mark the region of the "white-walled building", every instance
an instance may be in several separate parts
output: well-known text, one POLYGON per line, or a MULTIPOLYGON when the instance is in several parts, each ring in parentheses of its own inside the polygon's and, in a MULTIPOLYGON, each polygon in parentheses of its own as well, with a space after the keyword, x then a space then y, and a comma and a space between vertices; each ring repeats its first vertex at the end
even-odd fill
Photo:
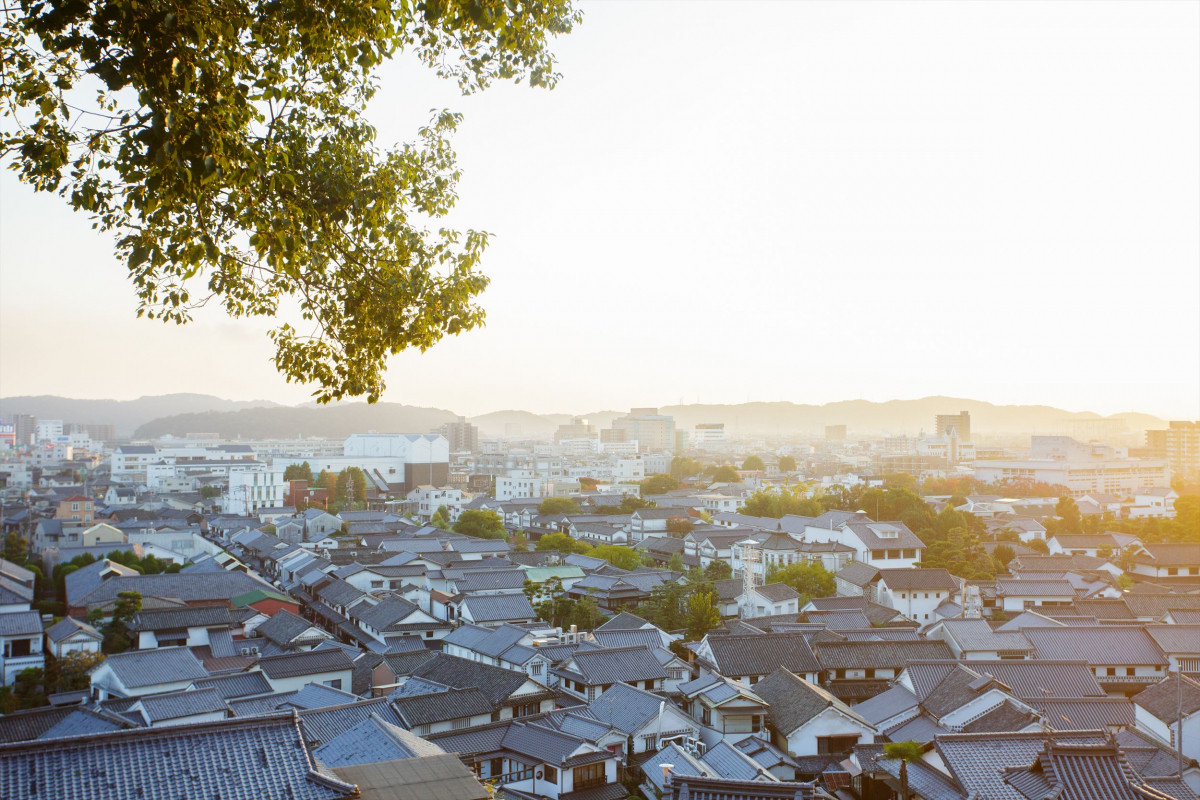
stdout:
POLYGON ((229 514, 247 515, 256 513, 258 509, 283 506, 288 484, 283 477, 284 473, 282 469, 265 470, 250 472, 232 472, 229 476, 229 485, 226 493, 222 499, 222 511, 229 514))

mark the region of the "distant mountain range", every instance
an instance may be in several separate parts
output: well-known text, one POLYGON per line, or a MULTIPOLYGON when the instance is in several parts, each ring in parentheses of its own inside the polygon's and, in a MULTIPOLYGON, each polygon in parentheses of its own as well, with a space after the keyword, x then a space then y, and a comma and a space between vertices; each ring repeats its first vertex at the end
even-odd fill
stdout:
MULTIPOLYGON (((268 401, 232 401, 201 394, 171 394, 128 401, 72 399, 52 396, 0 397, 0 417, 24 412, 42 418, 84 423, 113 423, 118 437, 152 438, 168 434, 214 433, 227 438, 342 438, 356 432, 427 432, 457 418, 454 411, 394 403, 285 406, 268 401)), ((933 431, 935 414, 970 412, 974 433, 1004 435, 1066 432, 1087 439, 1089 429, 1099 436, 1116 435, 1123 430, 1139 436, 1142 430, 1165 426, 1165 421, 1152 415, 1130 412, 1105 417, 1089 412, 1071 412, 1048 406, 1002 406, 963 398, 929 397, 880 403, 858 400, 812 405, 783 402, 756 402, 732 405, 693 404, 660 407, 660 412, 674 417, 678 428, 689 429, 700 423, 724 423, 730 435, 823 434, 825 425, 845 424, 851 434, 913 434, 933 431)), ((504 410, 469 418, 485 436, 520 435, 546 437, 572 417, 567 414, 537 414, 520 410, 504 410)), ((598 427, 607 427, 626 412, 609 410, 580 415, 598 427)))

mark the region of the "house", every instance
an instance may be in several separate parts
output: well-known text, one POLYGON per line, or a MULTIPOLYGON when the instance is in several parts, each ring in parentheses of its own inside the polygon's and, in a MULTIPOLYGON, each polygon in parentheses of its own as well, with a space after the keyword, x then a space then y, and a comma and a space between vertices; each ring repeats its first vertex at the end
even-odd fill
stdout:
POLYGON ((769 705, 769 717, 775 745, 793 754, 848 755, 856 744, 873 742, 877 732, 872 724, 831 693, 783 668, 779 669, 756 683, 755 690, 769 705))
POLYGON ((656 632, 659 638, 659 646, 666 648, 670 647, 671 642, 681 640, 681 635, 667 633, 646 620, 629 612, 621 611, 593 631, 594 636, 601 633, 606 634, 621 631, 648 630, 656 632))
MULTIPOLYGON (((271 590, 270 586, 259 579, 240 572, 177 574, 130 575, 111 573, 111 566, 105 566, 102 571, 109 577, 102 577, 91 589, 73 598, 68 585, 68 611, 72 616, 85 617, 92 608, 100 608, 115 601, 122 591, 136 591, 144 597, 168 598, 180 601, 189 606, 210 605, 230 606, 230 598, 258 589, 271 590)), ((80 570, 68 576, 68 582, 75 575, 84 570, 80 570)))
POLYGON ((696 662, 702 672, 714 673, 753 686, 760 680, 781 666, 815 683, 822 669, 808 642, 801 633, 782 632, 744 635, 722 635, 710 633, 695 647, 696 662))
POLYGON ((1175 543, 1146 544, 1134 557, 1134 564, 1130 571, 1131 575, 1158 579, 1191 577, 1193 584, 1196 576, 1200 576, 1200 548, 1194 543, 1175 543))
POLYGON ((1152 736, 1170 747, 1179 748, 1181 740, 1184 755, 1194 759, 1200 757, 1200 682, 1188 675, 1175 672, 1160 682, 1143 690, 1132 698, 1137 728, 1152 736))
POLYGON ((321 628, 286 609, 281 609, 265 621, 256 626, 254 633, 256 637, 263 639, 273 645, 279 653, 311 650, 323 642, 333 640, 333 636, 321 628))
POLYGON ((173 800, 180 797, 265 798, 278 796, 283 786, 295 800, 338 800, 358 795, 354 784, 336 778, 327 771, 318 771, 296 717, 278 715, 244 719, 226 719, 183 726, 141 728, 0 745, 0 793, 14 800, 51 798, 136 797, 145 800, 173 800), (119 782, 119 791, 109 788, 119 782), (159 763, 164 768, 148 768, 159 763))
POLYGON ((31 610, 35 595, 36 577, 34 572, 4 559, 0 557, 0 613, 31 610))
POLYGON ((38 612, 25 610, 0 613, 0 685, 12 685, 21 671, 31 668, 41 669, 44 665, 44 643, 41 617, 38 612))
POLYGON ((504 594, 502 595, 469 595, 451 604, 455 614, 460 621, 487 627, 494 627, 504 624, 536 623, 540 619, 525 594, 504 594))
POLYGON ((441 653, 410 658, 385 656, 395 672, 408 673, 398 678, 402 687, 407 681, 414 679, 452 689, 476 689, 482 692, 496 721, 507 720, 547 713, 554 708, 556 694, 545 684, 515 671, 471 661, 441 653))
POLYGON ((1030 658, 1033 653, 1033 647, 1019 631, 1009 632, 996 631, 983 619, 952 619, 939 620, 928 628, 925 635, 928 639, 943 641, 949 646, 955 658, 971 660, 1019 659, 1030 658))
POLYGON ((1103 533, 1097 534, 1068 534, 1060 533, 1051 537, 1047 542, 1050 555, 1084 555, 1094 557, 1100 557, 1101 552, 1108 554, 1116 554, 1122 549, 1120 544, 1112 534, 1103 533))
POLYGON ((1104 798, 1108 800, 1165 800, 1171 796, 1147 786, 1140 778, 1135 778, 1124 753, 1115 741, 1105 741, 1101 744, 1066 742, 1059 742, 1048 739, 1029 764, 1009 766, 1002 770, 1003 780, 1026 800, 1040 800, 1044 798, 1104 798))
POLYGON ((207 646, 218 641, 229 642, 234 623, 229 608, 219 606, 197 606, 165 609, 145 609, 138 612, 131 621, 130 630, 138 634, 136 649, 143 650, 165 647, 185 646, 190 647, 207 646))
POLYGON ((1006 613, 1018 613, 1027 609, 1044 606, 1055 607, 1070 606, 1077 596, 1074 587, 1069 580, 1062 579, 1040 578, 1023 579, 1015 578, 997 578, 995 593, 997 606, 1006 613))
POLYGON ((231 715, 229 709, 221 695, 213 688, 201 689, 141 697, 124 712, 124 716, 136 719, 140 717, 147 727, 161 727, 181 725, 191 725, 222 720, 231 715))
POLYGON ((187 647, 169 647, 150 650, 112 654, 89 671, 92 697, 102 701, 111 698, 130 698, 185 690, 196 680, 207 677, 209 673, 197 657, 187 647))
POLYGON ((47 649, 56 658, 61 659, 72 652, 95 653, 100 651, 104 635, 90 625, 72 617, 64 617, 45 631, 47 649))
POLYGON ((702 741, 709 747, 722 740, 739 741, 749 736, 768 738, 769 734, 767 720, 768 707, 766 701, 743 682, 715 674, 707 673, 678 687, 683 706, 692 719, 700 724, 702 741))
POLYGON ((920 622, 928 622, 933 616, 935 609, 945 601, 953 598, 959 588, 959 581, 942 568, 928 569, 924 568, 906 569, 879 569, 875 601, 894 609, 909 619, 920 622))
POLYGON ((598 698, 615 684, 622 683, 652 691, 661 690, 669 674, 651 647, 641 645, 637 646, 614 648, 580 648, 567 660, 550 672, 559 679, 559 689, 578 698, 589 702, 598 698))
MULTIPOLYGON (((574 583, 567 592, 568 597, 577 600, 590 597, 595 600, 600 610, 606 613, 614 613, 635 607, 650 597, 655 588, 679 581, 680 573, 664 570, 647 569, 630 572, 611 567, 604 561, 603 572, 597 571, 574 583)), ((582 557, 571 556, 568 560, 582 557)))
POLYGON ((473 687, 459 689, 442 686, 415 678, 410 680, 389 696, 393 708, 403 722, 404 726, 421 736, 493 723, 493 708, 482 691, 473 687))
POLYGON ((735 600, 742 617, 750 619, 761 617, 798 613, 798 602, 800 595, 795 589, 784 583, 778 582, 753 587, 748 595, 740 591, 735 600))
POLYGON ((359 603, 349 610, 348 617, 371 639, 386 646, 391 639, 398 637, 417 637, 423 640, 441 639, 450 629, 449 623, 437 619, 411 602, 397 596, 391 596, 373 605, 367 602, 359 603))
POLYGON ((846 702, 860 702, 886 690, 888 683, 897 677, 912 659, 945 659, 951 656, 950 648, 942 641, 925 641, 883 640, 879 641, 819 641, 814 643, 813 648, 821 670, 828 675, 827 686, 831 693, 846 702))
POLYGON ((536 680, 545 681, 552 661, 532 646, 535 637, 532 631, 505 623, 493 629, 464 622, 442 639, 442 651, 448 654, 524 673, 536 680))
POLYGON ((596 699, 588 703, 588 710, 593 717, 624 735, 632 744, 633 749, 628 755, 656 752, 673 740, 699 739, 701 726, 666 698, 624 683, 616 683, 596 699))
POLYGON ((1022 631, 1033 647, 1037 659, 1085 659, 1094 672, 1097 682, 1109 693, 1131 696, 1166 677, 1167 658, 1154 640, 1143 627, 1104 625, 1089 625, 1058 628, 1028 628, 1022 631))
POLYGON ((336 689, 349 689, 352 684, 353 662, 342 649, 330 649, 289 653, 261 658, 247 670, 261 670, 275 693, 299 690, 309 683, 316 683, 336 689))
POLYGON ((74 494, 58 501, 54 517, 56 520, 79 525, 90 525, 95 520, 95 503, 92 499, 82 495, 74 494))

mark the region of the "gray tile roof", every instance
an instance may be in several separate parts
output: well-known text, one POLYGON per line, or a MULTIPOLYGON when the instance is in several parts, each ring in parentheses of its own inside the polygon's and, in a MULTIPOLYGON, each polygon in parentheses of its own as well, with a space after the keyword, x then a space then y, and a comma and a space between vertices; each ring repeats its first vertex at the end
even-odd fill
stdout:
MULTIPOLYGON (((1012 689, 1012 693, 1020 699, 1028 701, 1043 697, 1047 691, 1054 697, 1103 697, 1107 694, 1099 685, 1087 663, 1082 661, 1022 660, 1013 659, 993 660, 973 660, 965 663, 974 671, 982 675, 990 675, 1012 689)), ((947 675, 962 663, 954 660, 910 661, 907 668, 917 698, 924 698, 947 675)))
POLYGON ((756 591, 761 595, 774 603, 779 603, 799 598, 800 594, 792 587, 784 583, 776 582, 756 587, 756 591))
POLYGON ((104 580, 82 596, 70 598, 70 606, 94 606, 114 601, 121 591, 137 591, 145 597, 151 596, 177 599, 186 602, 213 600, 225 600, 258 589, 272 590, 272 586, 240 571, 208 574, 168 574, 116 576, 104 580))
POLYGON ((599 697, 588 704, 589 711, 599 721, 628 735, 634 733, 648 721, 658 715, 663 703, 670 703, 664 698, 643 690, 634 688, 623 683, 617 683, 599 697))
POLYGON ((767 633, 757 635, 708 637, 708 643, 713 655, 714 665, 721 674, 733 677, 744 677, 769 674, 779 667, 801 674, 819 672, 821 666, 803 635, 799 633, 767 633))
POLYGON ((258 660, 257 665, 269 679, 280 679, 345 670, 352 670, 353 663, 346 653, 340 650, 316 650, 265 657, 258 660))
POLYGON ((1070 729, 1083 730, 1106 729, 1110 727, 1131 727, 1135 722, 1134 702, 1125 697, 1105 697, 1103 698, 1045 698, 1035 702, 1031 701, 1031 705, 1042 714, 1046 724, 1056 729, 1070 729))
MULTIPOLYGON (((934 745, 953 776, 966 792, 988 800, 1028 800, 1022 794, 1004 781, 1003 768, 1011 766, 1025 766, 1031 764, 1045 743, 1046 734, 1041 731, 1025 733, 1003 733, 945 734, 938 737, 934 745)), ((1099 732, 1059 732, 1054 733, 1054 740, 1100 744, 1104 742, 1104 735, 1099 732)))
POLYGON ((227 704, 235 717, 244 717, 259 716, 276 713, 283 710, 286 700, 293 696, 296 692, 284 692, 257 697, 238 698, 227 700, 227 704))
POLYGON ((422 725, 451 720, 491 714, 493 706, 486 695, 477 688, 464 688, 399 697, 391 696, 392 705, 405 724, 410 729, 422 725))
POLYGON ((596 642, 600 647, 609 648, 615 648, 637 646, 662 647, 661 635, 658 630, 652 628, 643 630, 598 630, 593 633, 596 642))
POLYGON ((125 686, 132 689, 183 681, 192 681, 209 676, 209 672, 190 650, 184 646, 141 651, 133 651, 108 656, 97 669, 107 665, 125 686))
POLYGON ((302 727, 306 740, 314 745, 331 741, 373 714, 398 727, 403 727, 403 723, 392 708, 387 698, 381 697, 333 707, 305 710, 299 712, 302 727))
POLYGON ((116 798, 139 798, 143 800, 177 800, 181 797, 228 798, 288 798, 292 800, 334 800, 352 795, 354 786, 317 772, 293 715, 279 716, 124 731, 0 746, 0 796, 14 800, 36 800, 42 798, 70 798, 74 800, 112 800, 116 798))
POLYGON ((326 708, 358 701, 360 699, 356 695, 317 683, 308 683, 280 705, 285 707, 289 706, 301 709, 326 708))
POLYGON ((1179 708, 1181 704, 1185 718, 1200 710, 1200 682, 1186 675, 1182 676, 1183 686, 1179 686, 1179 677, 1174 672, 1161 682, 1143 690, 1133 697, 1133 702, 1157 718, 1169 724, 1175 723, 1179 718, 1179 708))
POLYGON ((333 771, 344 780, 357 786, 363 797, 375 800, 486 800, 492 795, 455 755, 445 754, 380 762, 334 767, 333 771))
POLYGON ((108 733, 135 727, 132 723, 117 718, 113 715, 102 714, 90 709, 77 708, 42 734, 38 739, 53 739, 65 737, 108 733))
POLYGON ((221 698, 226 700, 268 694, 272 693, 272 688, 262 673, 257 671, 231 674, 199 679, 193 682, 193 686, 197 689, 215 689, 221 698))
POLYGON ((899 641, 886 640, 877 642, 818 642, 812 647, 823 669, 902 668, 911 660, 926 659, 950 658, 952 654, 948 646, 941 641, 899 641))
POLYGON ((1165 654, 1193 656, 1200 655, 1200 624, 1184 624, 1177 621, 1174 625, 1148 625, 1145 629, 1147 633, 1165 654))
POLYGON ((827 628, 834 631, 871 629, 871 622, 864 612, 858 609, 845 609, 847 610, 808 611, 804 614, 808 621, 825 624, 827 628))
POLYGON ((131 629, 138 631, 177 630, 192 627, 207 627, 232 626, 232 620, 229 609, 222 606, 198 606, 180 608, 145 610, 139 612, 132 621, 131 629))
POLYGON ((600 648, 592 650, 577 650, 573 657, 572 662, 579 674, 583 676, 588 685, 610 684, 667 678, 667 673, 651 648, 643 646, 621 648, 600 648))
POLYGON ((314 753, 321 762, 330 767, 339 767, 442 754, 445 753, 440 747, 385 721, 380 715, 372 714, 343 733, 315 749, 314 753))
POLYGON ((20 636, 41 634, 43 630, 40 613, 36 611, 15 611, 17 612, 0 613, 0 636, 20 636))
POLYGON ((1075 592, 1070 582, 1066 580, 1016 579, 999 578, 996 582, 997 596, 1022 596, 1075 598, 1075 592))
POLYGON ((282 647, 286 647, 307 630, 315 624, 285 609, 281 609, 254 629, 256 634, 282 647))
POLYGON ((870 723, 847 705, 824 689, 781 667, 754 684, 754 691, 768 703, 770 720, 777 731, 786 736, 827 708, 832 708, 870 728, 870 723))
POLYGON ((625 611, 621 611, 595 630, 600 631, 628 630, 641 628, 650 624, 647 620, 625 611))
POLYGON ((722 778, 738 780, 752 780, 760 776, 761 767, 748 756, 723 739, 710 748, 700 757, 699 761, 712 770, 715 775, 722 778))
POLYGON ((415 613, 420 611, 419 607, 403 598, 390 597, 373 606, 369 606, 365 603, 356 606, 350 613, 351 617, 380 631, 387 631, 394 625, 400 624, 415 613))
POLYGON ((1063 628, 1028 628, 1023 633, 1033 646, 1039 659, 1084 659, 1092 665, 1167 665, 1167 659, 1152 637, 1142 627, 1099 625, 1095 626, 1070 626, 1063 628))
POLYGON ((462 601, 461 606, 469 610, 471 618, 476 622, 523 620, 536 620, 538 616, 524 593, 511 595, 494 595, 490 596, 476 595, 469 596, 462 601))
POLYGON ((958 583, 945 568, 892 569, 879 569, 879 577, 891 590, 954 590, 958 589, 958 583))
POLYGON ((947 619, 939 624, 963 651, 996 651, 1017 651, 1032 652, 1033 648, 1029 641, 1019 632, 997 632, 984 619, 947 619))
POLYGON ((506 589, 518 589, 523 587, 526 575, 525 571, 519 568, 513 569, 469 572, 454 581, 455 589, 461 593, 490 591, 506 589))
POLYGON ((873 725, 877 725, 883 722, 918 706, 918 702, 916 696, 903 686, 897 684, 886 691, 869 699, 857 704, 853 707, 856 712, 873 725))
POLYGON ((453 688, 479 688, 487 697, 492 706, 503 705, 529 678, 525 675, 512 670, 480 663, 438 652, 412 670, 413 675, 453 688))
POLYGON ((74 711, 70 708, 45 707, 0 715, 0 743, 26 741, 36 739, 65 719, 74 711))
POLYGON ((895 521, 886 522, 847 522, 845 527, 854 533, 868 549, 912 549, 921 550, 925 548, 925 543, 901 522, 895 521))
POLYGON ((174 720, 185 717, 227 711, 227 705, 214 687, 191 691, 186 691, 143 697, 131 711, 135 713, 140 706, 142 716, 151 724, 167 720, 174 720))

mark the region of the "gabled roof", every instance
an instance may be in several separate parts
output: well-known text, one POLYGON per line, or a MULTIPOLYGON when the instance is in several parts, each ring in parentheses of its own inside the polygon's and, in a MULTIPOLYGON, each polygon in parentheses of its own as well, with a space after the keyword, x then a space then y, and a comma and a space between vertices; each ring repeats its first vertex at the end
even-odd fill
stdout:
POLYGON ((392 705, 407 727, 412 728, 422 725, 451 720, 491 714, 493 706, 484 692, 475 687, 459 689, 448 689, 443 691, 397 697, 392 696, 392 705))
POLYGON ((878 577, 880 570, 860 561, 852 561, 836 573, 836 578, 860 587, 866 586, 878 577))
POLYGON ((58 643, 78 633, 82 633, 88 637, 98 641, 103 640, 103 635, 91 625, 68 616, 46 629, 45 634, 51 642, 58 643))
POLYGON ((766 633, 757 635, 709 636, 707 642, 713 657, 714 665, 721 674, 733 677, 743 677, 771 674, 778 666, 800 674, 818 672, 822 669, 804 636, 798 633, 766 633))
POLYGON ((1028 800, 1042 800, 1049 797, 1060 797, 1072 800, 1167 800, 1169 796, 1140 784, 1114 741, 1096 744, 1059 743, 1051 740, 1046 742, 1030 764, 1003 767, 1004 782, 1028 800))
POLYGON ((525 594, 512 594, 510 595, 471 595, 462 600, 461 607, 469 610, 471 619, 476 622, 523 620, 537 619, 537 614, 525 594))
POLYGON ((955 590, 959 587, 957 581, 945 568, 919 568, 897 569, 879 569, 879 577, 892 590, 955 590))
POLYGON ((0 636, 18 636, 39 634, 43 632, 41 617, 40 613, 36 611, 17 611, 15 612, 0 613, 0 636))
MULTIPOLYGON (((1011 689, 1014 696, 1027 701, 1039 699, 1047 695, 1062 698, 1103 697, 1107 694, 1098 684, 1087 662, 1078 660, 1005 659, 995 660, 972 660, 967 663, 973 671, 981 675, 993 677, 1011 689)), ((923 699, 952 671, 962 663, 952 659, 909 661, 907 671, 917 697, 923 699)))
MULTIPOLYGON (((516 671, 480 663, 442 653, 437 653, 424 660, 411 671, 412 675, 452 688, 479 688, 494 707, 503 704, 530 679, 524 674, 516 671)), ((532 695, 521 695, 518 697, 528 697, 532 695)))
POLYGON ((361 622, 381 632, 389 630, 392 626, 400 624, 414 614, 420 612, 420 608, 411 602, 398 597, 390 597, 373 606, 369 606, 364 603, 357 606, 350 612, 351 616, 361 622))
POLYGON ((1022 632, 1033 646, 1038 659, 1084 659, 1092 665, 1166 665, 1168 661, 1152 637, 1141 627, 1106 625, 1090 626, 1069 626, 1062 628, 1028 628, 1022 632))
POLYGON ((588 708, 592 715, 603 723, 627 735, 632 735, 650 720, 656 718, 668 708, 675 709, 673 705, 664 698, 646 691, 632 687, 624 683, 616 683, 598 698, 589 702, 588 708))
POLYGON ((316 650, 294 653, 289 653, 261 658, 257 662, 257 666, 270 679, 282 679, 352 669, 354 664, 344 651, 337 649, 316 650))
POLYGON ((1173 724, 1180 718, 1180 709, 1185 719, 1200 710, 1200 682, 1186 675, 1182 676, 1182 688, 1178 673, 1173 673, 1161 682, 1145 689, 1133 697, 1133 702, 1157 718, 1169 724, 1173 724))
POLYGON ((826 709, 831 708, 867 727, 872 727, 870 723, 847 705, 824 689, 783 668, 779 668, 755 684, 754 689, 769 705, 769 715, 773 725, 785 737, 826 709))
POLYGON ((154 800, 174 800, 183 797, 263 798, 287 796, 292 800, 335 800, 353 795, 354 786, 319 772, 303 740, 294 714, 130 730, 0 746, 0 795, 9 798, 71 798, 75 800, 109 800, 116 796, 154 800), (169 765, 164 769, 148 768, 155 763, 169 765))
POLYGON ((133 651, 110 655, 92 670, 109 667, 125 687, 133 689, 205 678, 210 674, 187 647, 170 647, 141 651, 133 651))
POLYGON ((1017 651, 1032 652, 1033 648, 1027 639, 1019 632, 997 632, 984 619, 945 619, 938 624, 963 652, 1013 652, 1017 651))
POLYGON ((121 591, 137 591, 145 597, 152 596, 172 598, 188 602, 211 600, 228 601, 228 598, 261 588, 270 590, 270 586, 260 580, 242 572, 225 572, 221 573, 163 574, 119 576, 109 578, 82 595, 69 599, 70 606, 94 606, 114 601, 121 591))
POLYGON ((314 745, 330 741, 342 734, 373 714, 381 717, 390 724, 402 727, 402 722, 391 706, 389 701, 385 696, 337 706, 303 710, 299 713, 306 741, 314 745))
POLYGON ((578 649, 570 660, 578 674, 582 675, 589 685, 615 684, 624 682, 663 679, 667 678, 667 673, 651 648, 643 646, 618 648, 599 648, 591 650, 578 649))
POLYGON ((623 610, 595 630, 600 631, 604 631, 638 629, 650 625, 649 621, 623 610))
POLYGON ((843 528, 852 531, 866 548, 873 550, 878 549, 914 549, 919 551, 925 548, 924 542, 911 531, 904 523, 896 521, 886 522, 846 522, 843 528))
POLYGON ((272 687, 261 672, 255 671, 216 676, 195 680, 192 685, 197 689, 215 689, 221 698, 226 700, 273 693, 272 687))
POLYGON ((282 647, 286 647, 308 630, 314 627, 313 623, 285 609, 281 609, 254 629, 256 634, 282 647))
POLYGON ((199 606, 193 607, 141 610, 132 620, 131 629, 137 631, 156 631, 177 630, 192 627, 230 627, 233 623, 229 609, 221 606, 199 606))
MULTIPOLYGON (((1005 767, 1030 764, 1044 745, 1047 735, 1044 731, 1030 732, 944 734, 937 737, 935 747, 951 774, 966 793, 990 800, 1029 800, 1006 782, 1002 771, 1005 767)), ((1100 744, 1105 741, 1105 735, 1099 731, 1057 731, 1052 734, 1055 741, 1100 744)))
POLYGON ((330 767, 339 767, 437 755, 445 753, 441 748, 387 721, 379 714, 372 714, 351 728, 315 749, 314 753, 321 762, 330 767))
POLYGON ((223 713, 228 710, 225 702, 215 688, 206 688, 189 691, 183 691, 143 697, 133 709, 140 707, 142 715, 151 726, 159 722, 212 713, 223 713))
POLYGON ((814 651, 823 669, 902 668, 911 660, 924 659, 951 658, 952 654, 948 646, 941 641, 920 641, 885 640, 876 642, 819 642, 814 645, 814 651))

